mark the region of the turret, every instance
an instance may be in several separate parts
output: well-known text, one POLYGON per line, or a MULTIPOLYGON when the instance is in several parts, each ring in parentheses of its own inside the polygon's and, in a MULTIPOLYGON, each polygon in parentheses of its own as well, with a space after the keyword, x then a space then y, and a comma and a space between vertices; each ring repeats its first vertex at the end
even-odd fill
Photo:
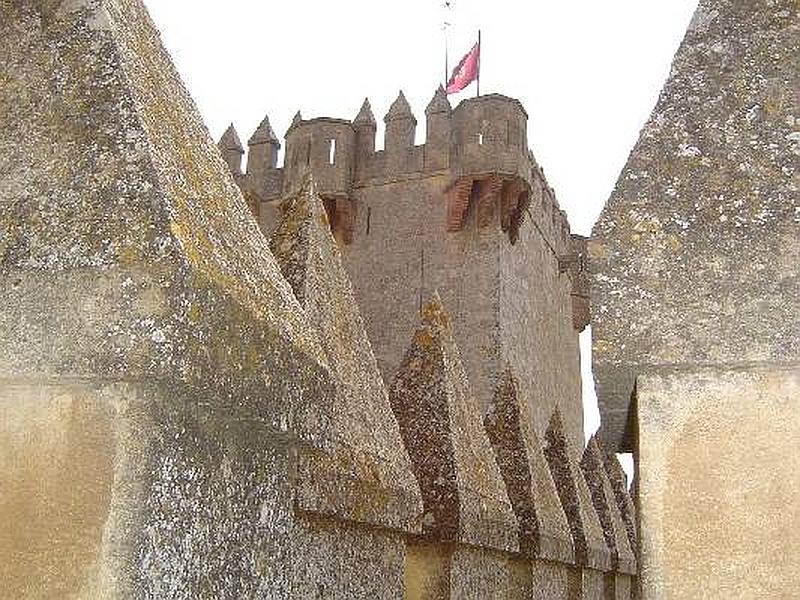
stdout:
POLYGON ((352 185, 355 144, 355 132, 350 121, 323 117, 304 121, 298 114, 286 134, 286 154, 283 189, 284 194, 299 189, 307 173, 313 173, 319 194, 325 198, 349 196, 352 185))
POLYGON ((427 107, 425 111, 427 124, 424 165, 427 170, 445 169, 449 163, 449 159, 451 136, 451 120, 452 110, 446 94, 444 88, 440 85, 427 107))
POLYGON ((459 174, 476 175, 486 173, 497 173, 503 176, 518 176, 525 178, 530 177, 530 162, 528 157, 527 134, 527 114, 519 101, 499 94, 491 94, 465 100, 453 110, 453 137, 457 152, 455 166, 459 174))
POLYGON ((217 144, 223 158, 227 164, 230 171, 234 176, 242 174, 241 167, 242 157, 244 153, 243 147, 235 128, 233 124, 230 124, 217 144))
POLYGON ((403 171, 406 165, 408 154, 408 150, 414 146, 415 130, 417 122, 402 91, 400 91, 398 97, 391 106, 384 119, 386 125, 385 138, 385 151, 388 168, 390 172, 403 171))
POLYGON ((277 167, 278 152, 281 145, 270 124, 268 116, 265 117, 248 141, 248 145, 249 149, 247 161, 247 173, 249 177, 253 178, 257 181, 264 181, 266 178, 266 172, 277 167))

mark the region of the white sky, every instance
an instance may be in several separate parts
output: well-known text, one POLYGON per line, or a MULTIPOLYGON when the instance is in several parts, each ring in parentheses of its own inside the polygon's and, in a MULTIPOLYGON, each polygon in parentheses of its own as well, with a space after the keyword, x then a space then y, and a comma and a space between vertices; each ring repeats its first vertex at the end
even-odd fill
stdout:
MULTIPOLYGON (((299 1, 231 0, 222 3, 200 0, 145 0, 179 71, 194 98, 215 140, 232 121, 245 143, 266 113, 280 139, 299 108, 305 117, 324 116, 354 118, 365 96, 369 97, 378 122, 402 88, 418 119, 417 143, 424 143, 424 109, 444 75, 443 0, 408 0, 401 2, 354 0, 299 1)), ((588 234, 614 184, 668 74, 670 64, 698 0, 527 0, 453 0, 449 15, 450 69, 473 44, 479 25, 482 31, 481 91, 502 93, 520 99, 529 113, 529 142, 575 232, 588 234)), ((588 367, 589 355, 583 352, 587 431, 592 432, 599 422, 588 367)), ((474 84, 457 96, 451 96, 452 103, 475 94, 474 84)), ((588 334, 584 334, 581 345, 588 349, 588 334)))

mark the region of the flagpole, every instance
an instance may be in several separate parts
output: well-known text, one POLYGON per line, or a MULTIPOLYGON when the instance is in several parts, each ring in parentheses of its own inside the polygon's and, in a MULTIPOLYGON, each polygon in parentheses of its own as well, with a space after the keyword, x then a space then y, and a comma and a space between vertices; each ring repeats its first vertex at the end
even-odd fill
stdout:
POLYGON ((445 32, 445 68, 444 87, 447 87, 448 82, 449 78, 448 57, 448 49, 447 36, 445 32))
POLYGON ((443 30, 445 50, 445 69, 443 86, 446 88, 449 80, 449 46, 448 31, 451 24, 450 21, 451 1, 447 0, 442 5, 445 10, 445 17, 442 28, 443 30))
POLYGON ((481 49, 481 31, 479 28, 478 33, 478 63, 477 80, 477 84, 476 97, 480 95, 480 83, 481 49))

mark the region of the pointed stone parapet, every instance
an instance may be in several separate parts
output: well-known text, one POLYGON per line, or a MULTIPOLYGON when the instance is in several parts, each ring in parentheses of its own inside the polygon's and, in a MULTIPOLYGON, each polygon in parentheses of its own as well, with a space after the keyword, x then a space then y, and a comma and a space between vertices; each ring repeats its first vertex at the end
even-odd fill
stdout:
POLYGON ((571 445, 564 432, 560 412, 557 408, 551 417, 546 433, 544 451, 562 506, 567 518, 574 545, 576 561, 579 565, 600 571, 609 571, 611 567, 611 554, 605 542, 603 531, 592 503, 591 494, 576 458, 577 452, 571 445))
POLYGON ((594 435, 589 441, 584 451, 580 464, 582 470, 591 494, 592 502, 603 530, 603 536, 611 554, 611 565, 614 570, 626 574, 634 574, 636 570, 636 561, 628 539, 628 535, 610 482, 607 475, 603 461, 604 452, 600 447, 597 439, 594 435))
POLYGON ((368 98, 365 98, 359 111, 353 122, 355 127, 376 127, 376 121, 368 98))
POLYGON ((390 171, 397 172, 402 171, 407 167, 409 156, 409 150, 414 146, 417 121, 403 92, 401 90, 398 96, 391 106, 384 118, 386 128, 384 145, 387 164, 390 171))
POLYGON ((448 317, 437 294, 422 307, 421 323, 390 388, 389 397, 422 492, 424 507, 423 534, 439 541, 460 543, 512 551, 517 549, 517 522, 505 490, 505 486, 488 439, 482 428, 480 411, 470 391, 465 371, 452 335, 448 317))
POLYGON ((298 447, 319 448, 328 440, 335 387, 322 346, 279 270, 238 189, 159 40, 158 33, 140 0, 11 2, 0 0, 0 148, 4 148, 0 176, 0 452, 0 580, 7 597, 165 597, 179 590, 187 597, 290 597, 286 565, 292 564, 290 464, 298 447))
POLYGON ((616 456, 607 452, 603 452, 602 456, 605 470, 612 488, 619 511, 624 524, 632 552, 636 556, 638 546, 636 516, 636 511, 631 494, 628 488, 627 476, 616 456))
POLYGON ((541 448, 526 401, 511 370, 508 366, 500 375, 492 403, 484 420, 485 429, 490 440, 511 502, 519 524, 519 541, 520 551, 527 556, 573 564, 575 558, 570 530, 551 474, 541 448))
POLYGON ((443 87, 440 85, 425 110, 426 120, 426 136, 424 166, 426 170, 445 169, 449 164, 449 157, 451 146, 451 130, 452 108, 443 87))
POLYGON ((363 103, 357 115, 352 123, 355 134, 356 164, 357 176, 361 175, 366 167, 366 162, 375 152, 375 142, 376 138, 377 124, 368 98, 365 98, 363 103))
POLYGON ((332 446, 324 451, 301 456, 299 472, 300 478, 296 500, 298 509, 418 533, 422 504, 418 486, 387 396, 387 392, 368 339, 337 244, 331 233, 326 211, 310 177, 299 192, 283 201, 281 218, 270 239, 270 247, 284 275, 304 309, 310 325, 315 328, 337 386, 336 400, 332 408, 332 446))

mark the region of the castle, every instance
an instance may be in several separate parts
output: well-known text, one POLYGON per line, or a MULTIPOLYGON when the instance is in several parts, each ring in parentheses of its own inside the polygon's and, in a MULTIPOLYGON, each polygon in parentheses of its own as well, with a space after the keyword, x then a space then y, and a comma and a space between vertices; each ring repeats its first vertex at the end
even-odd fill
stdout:
POLYGON ((353 120, 296 117, 287 133, 284 166, 276 164, 280 143, 266 117, 244 148, 232 127, 215 146, 177 73, 141 0, 77 0, 47 3, 0 0, 0 501, 0 594, 10 598, 274 598, 535 599, 786 598, 798 587, 798 350, 798 100, 797 6, 794 1, 701 0, 664 91, 589 241, 573 234, 526 142, 527 116, 519 101, 494 93, 451 105, 439 89, 426 109, 427 142, 414 145, 416 120, 402 92, 385 115, 385 149, 375 149, 377 123, 367 101, 353 120), (577 336, 591 319, 603 430, 584 445, 577 336), (633 449, 636 461, 635 501, 613 451, 633 449))

